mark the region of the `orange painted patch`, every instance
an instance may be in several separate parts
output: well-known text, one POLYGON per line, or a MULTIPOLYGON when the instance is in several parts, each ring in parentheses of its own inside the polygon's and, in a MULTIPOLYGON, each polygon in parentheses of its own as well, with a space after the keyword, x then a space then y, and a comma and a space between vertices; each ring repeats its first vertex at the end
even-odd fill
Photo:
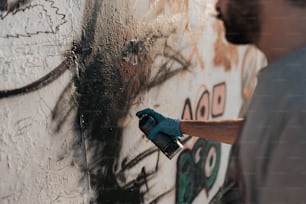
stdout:
POLYGON ((224 29, 222 23, 218 21, 215 21, 213 27, 217 34, 217 38, 215 42, 214 47, 215 55, 213 59, 213 63, 215 67, 220 67, 220 66, 224 67, 225 71, 230 71, 232 67, 232 65, 237 65, 239 57, 238 50, 237 46, 235 46, 226 42, 224 38, 224 29))
MULTIPOLYGON (((186 30, 190 38, 191 42, 191 48, 192 50, 189 56, 188 60, 191 62, 194 57, 195 57, 198 63, 202 70, 203 69, 205 68, 205 65, 204 60, 203 60, 198 48, 198 44, 201 36, 200 34, 196 34, 196 35, 192 33, 190 29, 188 30, 186 30)), ((205 24, 201 24, 200 28, 199 33, 203 33, 205 24)))
POLYGON ((178 13, 182 12, 186 13, 188 12, 188 8, 189 0, 150 0, 150 3, 156 5, 156 15, 161 15, 165 13, 166 7, 168 7, 169 8, 171 13, 178 13))

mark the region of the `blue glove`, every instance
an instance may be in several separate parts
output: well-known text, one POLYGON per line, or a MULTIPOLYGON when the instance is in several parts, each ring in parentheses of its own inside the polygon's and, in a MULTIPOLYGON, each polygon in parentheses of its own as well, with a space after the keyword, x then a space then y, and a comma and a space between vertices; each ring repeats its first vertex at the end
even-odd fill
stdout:
POLYGON ((173 138, 183 137, 183 135, 180 130, 180 122, 181 121, 169 118, 168 118, 157 112, 151 109, 145 109, 136 113, 136 116, 140 118, 144 115, 149 115, 153 117, 156 120, 157 124, 150 132, 148 136, 147 137, 151 140, 160 132, 164 133, 168 135, 173 138))

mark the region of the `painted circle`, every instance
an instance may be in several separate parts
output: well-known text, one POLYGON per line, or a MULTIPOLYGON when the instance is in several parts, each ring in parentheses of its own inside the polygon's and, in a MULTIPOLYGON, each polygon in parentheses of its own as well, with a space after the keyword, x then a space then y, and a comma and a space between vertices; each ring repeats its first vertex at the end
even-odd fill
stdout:
POLYGON ((217 152, 215 146, 211 146, 208 152, 208 153, 205 164, 205 174, 206 178, 208 178, 212 176, 214 169, 216 165, 217 157, 217 152))

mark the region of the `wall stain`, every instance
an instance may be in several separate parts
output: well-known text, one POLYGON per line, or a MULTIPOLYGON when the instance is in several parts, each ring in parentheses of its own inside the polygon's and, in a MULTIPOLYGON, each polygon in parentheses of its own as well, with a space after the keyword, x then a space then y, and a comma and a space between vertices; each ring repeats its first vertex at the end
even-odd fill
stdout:
POLYGON ((172 14, 174 13, 178 13, 183 12, 186 14, 187 14, 189 5, 189 0, 150 0, 151 5, 152 4, 155 4, 156 8, 156 16, 165 14, 165 10, 166 11, 168 7, 169 9, 172 14))

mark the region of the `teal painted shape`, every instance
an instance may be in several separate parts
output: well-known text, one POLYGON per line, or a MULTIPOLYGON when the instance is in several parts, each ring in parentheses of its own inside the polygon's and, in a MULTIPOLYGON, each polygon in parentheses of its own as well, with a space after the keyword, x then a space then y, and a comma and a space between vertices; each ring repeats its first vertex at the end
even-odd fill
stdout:
POLYGON ((176 203, 181 203, 186 204, 191 203, 200 192, 205 188, 208 192, 211 188, 216 180, 220 166, 221 147, 219 143, 211 141, 207 141, 200 138, 193 147, 192 150, 184 150, 180 155, 178 159, 177 165, 176 188, 176 203), (211 175, 207 178, 205 175, 205 165, 207 165, 207 162, 214 164, 211 175), (209 152, 210 148, 215 148, 215 157, 207 157, 209 152), (216 159, 213 163, 212 158, 216 159))

